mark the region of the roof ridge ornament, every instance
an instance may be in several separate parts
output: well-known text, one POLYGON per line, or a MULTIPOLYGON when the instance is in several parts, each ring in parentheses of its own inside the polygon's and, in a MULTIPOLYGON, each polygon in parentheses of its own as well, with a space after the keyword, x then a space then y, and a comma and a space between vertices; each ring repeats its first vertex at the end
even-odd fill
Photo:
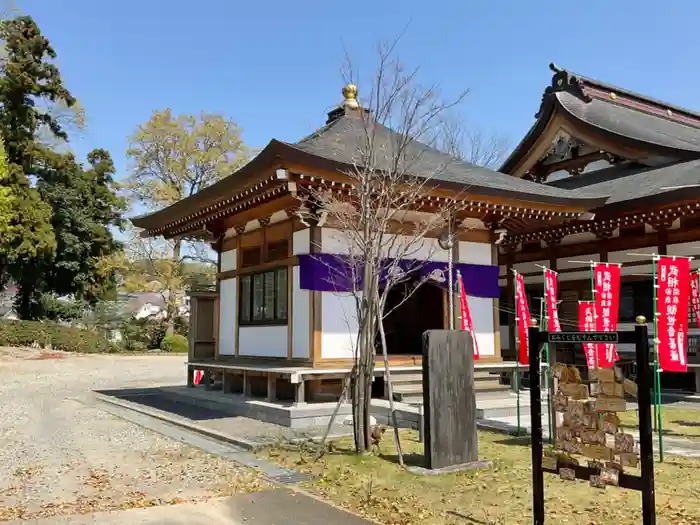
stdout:
POLYGON ((584 80, 553 63, 549 63, 549 69, 554 72, 552 79, 552 84, 545 89, 540 107, 534 118, 539 118, 542 114, 545 103, 551 96, 558 92, 566 92, 575 96, 584 102, 588 103, 592 101, 592 97, 583 91, 584 84, 584 80))
POLYGON ((358 89, 356 85, 352 83, 348 83, 342 88, 342 92, 344 99, 343 106, 350 109, 357 109, 360 107, 357 98, 358 89))

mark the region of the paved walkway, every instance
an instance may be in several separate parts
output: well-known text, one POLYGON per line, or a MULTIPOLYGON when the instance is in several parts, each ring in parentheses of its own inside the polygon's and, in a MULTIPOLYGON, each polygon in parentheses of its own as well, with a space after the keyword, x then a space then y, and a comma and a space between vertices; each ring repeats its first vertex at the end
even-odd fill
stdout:
POLYGON ((355 516, 308 496, 286 489, 274 489, 252 494, 246 494, 194 504, 186 504, 96 513, 87 515, 58 518, 54 517, 36 520, 15 520, 4 523, 8 525, 197 525, 371 525, 371 522, 355 516))

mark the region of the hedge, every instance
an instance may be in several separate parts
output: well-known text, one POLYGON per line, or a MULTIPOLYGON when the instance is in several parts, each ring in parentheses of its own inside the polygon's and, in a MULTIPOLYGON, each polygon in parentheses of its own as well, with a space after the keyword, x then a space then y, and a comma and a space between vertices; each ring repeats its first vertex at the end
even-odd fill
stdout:
POLYGON ((106 353, 119 351, 119 347, 93 331, 59 324, 51 322, 27 321, 1 321, 0 326, 0 346, 29 347, 36 343, 45 348, 49 346, 54 350, 69 352, 88 353, 106 353))
POLYGON ((184 353, 188 353, 188 342, 187 338, 179 334, 166 335, 161 344, 160 349, 167 352, 184 353))

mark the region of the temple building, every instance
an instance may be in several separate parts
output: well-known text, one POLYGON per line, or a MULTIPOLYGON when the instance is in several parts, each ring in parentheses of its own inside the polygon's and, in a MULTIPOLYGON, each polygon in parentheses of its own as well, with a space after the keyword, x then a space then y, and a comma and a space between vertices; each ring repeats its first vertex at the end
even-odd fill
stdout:
MULTIPOLYGON (((652 254, 697 257, 691 262, 694 270, 700 265, 700 114, 623 89, 578 75, 551 65, 554 73, 551 84, 545 90, 532 127, 499 169, 514 179, 534 181, 546 192, 556 188, 581 198, 605 200, 590 209, 595 218, 543 226, 518 222, 519 230, 510 230, 499 247, 501 305, 511 305, 501 311, 503 355, 513 355, 514 342, 513 317, 513 268, 524 276, 532 315, 540 318, 540 299, 543 294, 543 265, 558 272, 559 290, 559 313, 563 329, 577 330, 577 301, 591 299, 590 262, 623 263, 618 329, 631 329, 637 314, 653 317, 652 254)), ((688 374, 662 374, 662 388, 700 390, 700 334, 691 308, 688 359, 690 366, 688 374)), ((633 349, 620 346, 622 362, 633 358, 624 351, 633 349)), ((582 363, 584 354, 579 351, 575 354, 582 363)))
MULTIPOLYGON (((248 165, 213 185, 161 211, 132 220, 149 235, 169 238, 207 234, 219 256, 216 290, 192 293, 189 369, 202 369, 222 379, 224 392, 234 391, 267 398, 268 402, 292 398, 299 404, 313 399, 352 367, 357 322, 353 297, 341 290, 329 289, 323 274, 330 265, 318 263, 348 252, 337 226, 315 211, 312 198, 320 191, 344 192, 352 181, 348 175, 363 144, 368 122, 383 149, 390 150, 397 133, 375 121, 358 103, 354 85, 343 88, 344 101, 330 113, 322 127, 294 144, 273 139, 248 165)), ((462 204, 452 226, 458 241, 453 243, 451 258, 463 277, 481 357, 477 366, 497 370, 514 366, 502 355, 498 243, 506 242, 508 250, 499 255, 511 265, 540 261, 544 257, 527 258, 536 243, 536 254, 551 249, 538 239, 553 240, 552 233, 580 227, 585 232, 590 209, 604 209, 606 198, 599 192, 573 191, 534 176, 540 166, 551 166, 556 156, 551 144, 565 143, 567 160, 571 155, 568 136, 546 126, 530 134, 508 161, 506 174, 475 166, 413 140, 407 148, 421 158, 410 175, 427 178, 428 195, 412 203, 404 224, 395 224, 390 235, 406 235, 412 220, 458 198, 462 204)), ((391 366, 399 370, 420 371, 422 332, 448 326, 446 278, 448 252, 439 246, 440 231, 428 236, 413 257, 425 261, 423 270, 433 278, 393 313, 389 349, 391 366)), ((626 141, 624 147, 605 147, 612 163, 621 155, 658 165, 679 152, 670 146, 640 147, 636 150, 626 141), (641 160, 631 152, 646 152, 641 160)), ((544 104, 539 123, 559 118, 553 101, 569 91, 554 89, 544 104)), ((592 155, 583 143, 576 157, 592 155)), ((667 119, 649 115, 663 123, 667 119)), ((603 148, 595 141, 595 152, 603 148)))

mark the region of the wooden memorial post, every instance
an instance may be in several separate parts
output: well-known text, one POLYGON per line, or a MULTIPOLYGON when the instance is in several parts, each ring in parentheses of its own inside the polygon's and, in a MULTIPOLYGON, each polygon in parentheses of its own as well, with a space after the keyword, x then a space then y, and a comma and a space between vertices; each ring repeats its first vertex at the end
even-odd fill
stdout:
POLYGON ((474 355, 472 336, 466 331, 431 330, 424 333, 423 354, 424 436, 426 468, 431 470, 454 469, 472 464, 478 460, 478 450, 476 424, 476 406, 474 390, 474 355))

